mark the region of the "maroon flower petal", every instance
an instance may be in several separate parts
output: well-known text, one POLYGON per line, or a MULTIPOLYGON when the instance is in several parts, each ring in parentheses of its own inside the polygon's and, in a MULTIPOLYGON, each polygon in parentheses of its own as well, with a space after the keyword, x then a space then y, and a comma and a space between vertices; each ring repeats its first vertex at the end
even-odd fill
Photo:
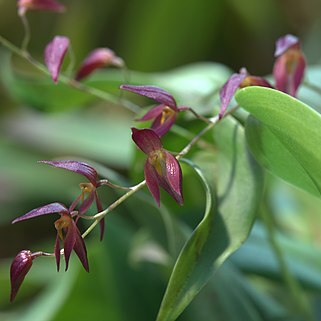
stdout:
POLYGON ((79 209, 79 214, 81 215, 85 214, 92 204, 94 200, 95 196, 95 190, 96 189, 92 190, 81 205, 79 209))
POLYGON ((278 57, 286 52, 291 47, 299 45, 299 39, 296 37, 290 34, 287 35, 279 38, 276 42, 276 47, 274 55, 276 57, 278 57))
POLYGON ((57 213, 68 213, 68 209, 63 204, 55 202, 32 210, 24 215, 20 217, 19 217, 12 222, 12 224, 25 220, 43 215, 57 213))
POLYGON ((162 148, 162 144, 160 139, 158 135, 151 129, 141 129, 141 130, 134 128, 132 128, 132 138, 136 144, 145 154, 149 154, 151 152, 162 148))
POLYGON ((61 270, 60 269, 60 260, 61 256, 60 249, 60 238, 58 233, 57 233, 55 245, 54 249, 55 259, 56 259, 57 271, 61 270))
POLYGON ((66 236, 64 240, 64 253, 66 265, 65 270, 66 272, 68 269, 70 256, 72 251, 73 250, 77 240, 78 229, 73 219, 70 216, 70 222, 68 228, 67 226, 67 231, 66 236))
POLYGON ((75 224, 76 223, 73 223, 75 227, 77 233, 76 236, 76 241, 74 246, 74 250, 82 264, 86 271, 89 272, 89 267, 86 248, 85 243, 78 229, 75 224))
POLYGON ((178 204, 182 205, 184 201, 183 202, 182 185, 182 174, 180 165, 176 158, 169 152, 164 150, 163 152, 166 158, 160 160, 161 169, 162 173, 161 174, 157 173, 159 185, 166 190, 166 192, 170 194, 178 204))
POLYGON ((171 94, 164 90, 158 87, 154 86, 142 86, 126 85, 122 85, 121 84, 120 89, 126 90, 140 95, 150 98, 175 110, 177 110, 177 106, 176 102, 174 98, 171 94))
POLYGON ((154 119, 160 115, 161 115, 165 106, 163 104, 159 105, 158 105, 150 109, 142 118, 136 120, 139 121, 147 121, 153 119, 154 119))
POLYGON ((234 73, 227 81, 223 86, 221 89, 220 94, 221 106, 219 114, 219 118, 220 120, 223 116, 236 91, 239 87, 242 82, 247 76, 245 73, 234 73))
POLYGON ((67 37, 61 36, 55 36, 53 40, 46 46, 44 55, 45 63, 51 75, 54 82, 57 83, 59 74, 64 57, 68 49, 69 45, 69 40, 67 37))
POLYGON ((28 250, 24 250, 20 252, 19 252, 14 259, 11 265, 10 272, 11 287, 10 302, 13 302, 22 283, 26 275, 29 271, 32 265, 32 253, 28 250))
POLYGON ((20 16, 24 15, 25 14, 27 10, 40 10, 58 12, 64 12, 66 7, 62 4, 54 0, 18 0, 17 4, 18 8, 18 12, 20 16))
POLYGON ((158 183, 158 179, 157 174, 153 166, 147 161, 146 162, 144 168, 144 173, 147 187, 156 201, 158 205, 159 207, 160 205, 160 192, 158 183))
POLYGON ((97 171, 94 168, 87 164, 83 162, 74 161, 70 160, 64 160, 60 161, 39 161, 39 163, 42 163, 50 165, 58 168, 62 168, 82 175, 86 177, 94 186, 96 186, 98 177, 97 171))
POLYGON ((161 137, 165 135, 168 132, 175 122, 177 113, 175 112, 174 112, 167 116, 162 114, 157 117, 153 123, 151 127, 159 137, 161 137))
POLYGON ((276 59, 273 69, 273 73, 275 81, 275 85, 277 89, 290 95, 295 97, 298 89, 303 80, 306 64, 305 58, 300 49, 291 49, 276 59))
POLYGON ((111 50, 107 48, 97 48, 88 55, 82 63, 78 71, 76 76, 76 80, 80 80, 86 77, 92 73, 94 71, 99 68, 110 65, 122 67, 124 63, 122 59, 116 56, 114 52, 111 50))

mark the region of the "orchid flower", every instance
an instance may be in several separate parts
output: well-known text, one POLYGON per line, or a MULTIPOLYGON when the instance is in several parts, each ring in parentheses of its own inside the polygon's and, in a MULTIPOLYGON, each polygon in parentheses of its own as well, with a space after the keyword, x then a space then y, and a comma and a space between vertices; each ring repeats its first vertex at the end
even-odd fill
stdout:
MULTIPOLYGON (((106 184, 107 180, 98 180, 98 175, 96 170, 91 166, 83 162, 74 161, 70 160, 63 160, 61 161, 38 161, 41 163, 47 164, 57 168, 62 168, 72 172, 77 173, 83 176, 89 180, 89 183, 81 183, 80 187, 82 191, 80 195, 76 199, 70 207, 71 211, 75 210, 74 209, 81 198, 83 202, 78 211, 81 215, 85 213, 89 208, 95 199, 96 206, 98 211, 100 212, 103 210, 101 202, 98 195, 97 188, 101 186, 106 184), (85 195, 87 192, 89 195, 85 200, 85 195)), ((104 235, 105 223, 104 218, 100 220, 100 240, 102 240, 104 235)))
POLYGON ((56 83, 58 82, 58 78, 63 61, 63 60, 68 49, 69 45, 70 42, 68 38, 63 36, 55 36, 51 42, 46 46, 44 55, 45 63, 49 71, 54 82, 56 83))
POLYGON ((183 204, 182 186, 182 172, 178 161, 173 155, 163 148, 160 138, 152 129, 144 129, 140 130, 132 127, 132 138, 138 147, 148 156, 144 168, 144 172, 147 186, 159 207, 160 205, 160 191, 159 187, 162 187, 166 192, 172 196, 177 203, 181 205, 183 204))
POLYGON ((143 86, 125 85, 121 85, 120 89, 126 90, 152 99, 161 104, 158 105, 149 110, 142 118, 137 120, 140 121, 154 120, 151 127, 157 134, 160 138, 168 132, 175 122, 178 113, 184 110, 190 109, 187 107, 178 107, 176 102, 174 98, 171 94, 164 90, 158 87, 152 86, 143 86))
POLYGON ((298 89, 303 80, 306 65, 306 61, 300 47, 300 43, 298 38, 292 35, 287 35, 282 37, 277 40, 276 45, 275 55, 276 59, 273 70, 273 74, 274 76, 276 89, 295 97, 298 89))
POLYGON ((54 0, 18 0, 17 4, 18 8, 18 14, 21 16, 25 15, 25 13, 29 10, 40 10, 58 12, 64 12, 66 7, 62 4, 54 0))
POLYGON ((226 82, 221 89, 220 93, 221 107, 219 114, 219 120, 223 117, 227 108, 233 97, 237 89, 249 86, 260 86, 272 88, 272 87, 268 81, 261 77, 249 75, 246 69, 242 68, 239 73, 234 73, 226 82))
POLYGON ((60 214, 60 219, 54 222, 57 233, 54 252, 56 259, 57 269, 59 272, 60 264, 60 240, 62 240, 64 244, 64 254, 65 258, 66 266, 65 270, 67 271, 69 265, 69 261, 72 250, 74 250, 86 271, 89 272, 89 268, 86 249, 85 244, 80 232, 77 227, 75 222, 73 218, 79 214, 75 211, 71 211, 64 205, 58 202, 54 203, 48 204, 32 210, 26 214, 16 219, 12 222, 13 224, 22 221, 36 217, 44 215, 57 213, 60 214))
POLYGON ((274 88, 295 97, 298 89, 303 80, 306 63, 304 56, 301 50, 298 38, 292 35, 287 35, 276 40, 276 46, 275 55, 276 59, 273 70, 273 74, 275 82, 275 88, 265 79, 261 77, 253 76, 248 74, 245 68, 242 68, 239 73, 234 73, 226 82, 223 86, 220 92, 221 108, 220 107, 219 118, 221 119, 225 112, 237 89, 249 86, 260 86, 274 88))
POLYGON ((13 302, 22 283, 25 277, 31 268, 33 261, 33 259, 31 251, 27 250, 23 250, 18 253, 14 259, 11 265, 10 271, 11 291, 10 298, 10 302, 13 302))
POLYGON ((79 81, 80 80, 86 77, 96 70, 96 69, 111 65, 113 66, 122 67, 124 66, 124 61, 119 57, 117 57, 113 51, 107 48, 97 48, 90 53, 81 64, 80 68, 77 72, 75 79, 79 81))

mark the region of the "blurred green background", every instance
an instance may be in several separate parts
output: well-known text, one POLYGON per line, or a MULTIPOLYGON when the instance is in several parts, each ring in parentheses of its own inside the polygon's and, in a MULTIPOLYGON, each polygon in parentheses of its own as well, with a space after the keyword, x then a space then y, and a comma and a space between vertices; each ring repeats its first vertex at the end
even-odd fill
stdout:
MULTIPOLYGON (((40 105, 46 92, 31 92, 26 82, 20 88, 12 77, 9 58, 3 54, 7 52, 0 46, 0 71, 2 82, 0 90, 0 312, 0 320, 24 321, 31 320, 73 320, 74 308, 67 308, 77 306, 77 320, 100 320, 105 321, 126 320, 124 309, 133 313, 137 320, 151 320, 157 310, 166 284, 158 279, 158 274, 168 277, 168 271, 161 266, 148 265, 140 269, 131 269, 134 261, 128 264, 126 251, 133 246, 132 237, 145 222, 145 218, 137 218, 135 223, 126 224, 116 217, 109 218, 106 239, 103 247, 95 239, 89 241, 91 265, 96 274, 88 276, 77 268, 78 262, 72 262, 71 271, 64 275, 56 276, 54 264, 45 259, 35 265, 16 305, 9 305, 9 265, 12 258, 23 248, 51 251, 55 231, 52 225, 54 219, 50 217, 11 226, 11 220, 35 207, 55 201, 68 202, 79 192, 77 184, 83 181, 79 176, 37 164, 36 160, 60 157, 76 157, 104 164, 101 171, 118 179, 116 171, 128 179, 134 156, 134 148, 131 143, 130 133, 133 117, 132 113, 101 101, 78 98, 52 109, 40 105), (139 298, 140 280, 144 280, 144 298, 150 299, 140 306, 139 298), (33 302, 32 310, 23 304, 33 302), (29 95, 29 99, 20 99, 29 95)), ((155 72, 162 74, 162 82, 166 83, 167 70, 198 62, 215 62, 228 66, 219 71, 226 78, 231 70, 237 70, 245 65, 252 74, 266 75, 271 73, 275 40, 284 34, 293 33, 301 38, 309 64, 320 62, 321 54, 321 1, 315 0, 155 0, 118 1, 114 0, 61 0, 68 7, 65 14, 28 12, 32 35, 29 51, 41 62, 45 45, 57 34, 68 36, 71 40, 77 66, 91 49, 98 47, 109 47, 124 59, 129 69, 139 72, 132 77, 137 81, 153 82, 155 72)), ((18 45, 22 42, 23 28, 16 11, 16 1, 0 0, 0 34, 18 45)), ((123 78, 121 74, 110 72, 101 76, 108 81, 108 89, 115 93, 123 78)), ((23 66, 23 74, 35 74, 20 59, 14 58, 16 68, 23 66)), ((119 211, 125 218, 137 215, 126 208, 119 211)), ((140 238, 149 239, 148 232, 143 230, 135 239, 139 244, 140 238)), ((115 199, 115 193, 111 192, 104 198, 106 204, 115 199)), ((48 104, 55 97, 47 95, 48 104)), ((224 277, 220 280, 224 286, 224 277)))

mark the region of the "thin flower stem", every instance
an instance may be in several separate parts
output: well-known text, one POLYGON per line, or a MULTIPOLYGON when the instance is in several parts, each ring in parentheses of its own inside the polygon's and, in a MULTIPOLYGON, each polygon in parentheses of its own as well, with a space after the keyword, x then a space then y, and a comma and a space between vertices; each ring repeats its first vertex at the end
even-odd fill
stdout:
MULTIPOLYGON (((129 191, 114 202, 108 208, 101 212, 93 216, 84 216, 85 219, 93 219, 95 220, 82 235, 84 239, 92 231, 102 218, 103 218, 114 209, 132 195, 141 189, 147 184, 145 180, 132 187, 130 191, 129 191)), ((234 112, 240 106, 236 106, 230 110, 224 115, 222 119, 220 119, 216 116, 210 119, 210 123, 195 136, 189 143, 176 157, 178 160, 189 152, 192 147, 198 142, 201 137, 211 129, 215 125, 223 119, 228 115, 234 112)))
POLYGON ((93 219, 96 219, 82 235, 84 239, 94 228, 99 222, 102 218, 103 218, 110 212, 124 201, 133 194, 144 187, 146 183, 145 180, 136 185, 129 191, 118 199, 113 203, 105 210, 93 216, 93 219))
POLYGON ((115 189, 130 190, 134 187, 126 187, 122 186, 112 183, 108 180, 107 179, 103 179, 99 181, 99 186, 104 186, 102 185, 108 186, 115 189))
POLYGON ((200 138, 214 126, 219 120, 218 116, 212 121, 202 130, 191 140, 189 144, 185 146, 185 147, 176 157, 178 160, 189 152, 192 147, 198 142, 200 138))
POLYGON ((193 108, 187 107, 186 110, 190 111, 196 118, 203 121, 208 124, 212 122, 207 118, 199 114, 192 109, 193 108))
MULTIPOLYGON (((68 77, 60 73, 59 77, 59 81, 80 91, 85 92, 94 96, 110 103, 116 104, 120 104, 127 109, 136 114, 140 111, 140 108, 134 104, 122 98, 120 103, 118 98, 108 93, 103 91, 87 85, 74 79, 68 77)), ((31 57, 29 53, 20 49, 14 45, 6 39, 0 35, 0 43, 12 52, 25 59, 36 68, 43 73, 50 76, 50 74, 45 66, 36 60, 32 57, 31 57)))
POLYGON ((24 52, 28 52, 28 47, 31 37, 30 25, 28 20, 26 16, 25 15, 21 15, 20 18, 21 18, 24 29, 24 37, 22 42, 21 49, 24 52))

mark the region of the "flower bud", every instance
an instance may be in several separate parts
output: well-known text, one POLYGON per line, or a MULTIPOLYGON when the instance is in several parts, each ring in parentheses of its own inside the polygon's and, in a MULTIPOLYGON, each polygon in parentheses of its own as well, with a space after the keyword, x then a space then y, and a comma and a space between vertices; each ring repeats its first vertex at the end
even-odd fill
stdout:
POLYGON ((97 48, 90 53, 82 63, 79 69, 75 78, 78 81, 88 76, 96 70, 105 66, 109 66, 110 65, 118 67, 122 67, 124 64, 123 60, 115 55, 115 53, 111 50, 107 48, 97 48))
POLYGON ((70 42, 68 38, 64 36, 55 36, 51 42, 46 46, 44 55, 45 63, 49 71, 54 82, 56 83, 58 82, 58 78, 62 64, 70 42))
POLYGON ((25 15, 25 13, 29 10, 40 10, 57 12, 61 12, 65 11, 65 9, 64 5, 54 0, 18 0, 17 4, 18 8, 18 14, 21 16, 25 15))
POLYGON ((10 302, 13 302, 22 283, 25 277, 31 268, 33 259, 31 251, 27 250, 23 250, 17 254, 12 263, 10 269, 11 289, 10 302))

